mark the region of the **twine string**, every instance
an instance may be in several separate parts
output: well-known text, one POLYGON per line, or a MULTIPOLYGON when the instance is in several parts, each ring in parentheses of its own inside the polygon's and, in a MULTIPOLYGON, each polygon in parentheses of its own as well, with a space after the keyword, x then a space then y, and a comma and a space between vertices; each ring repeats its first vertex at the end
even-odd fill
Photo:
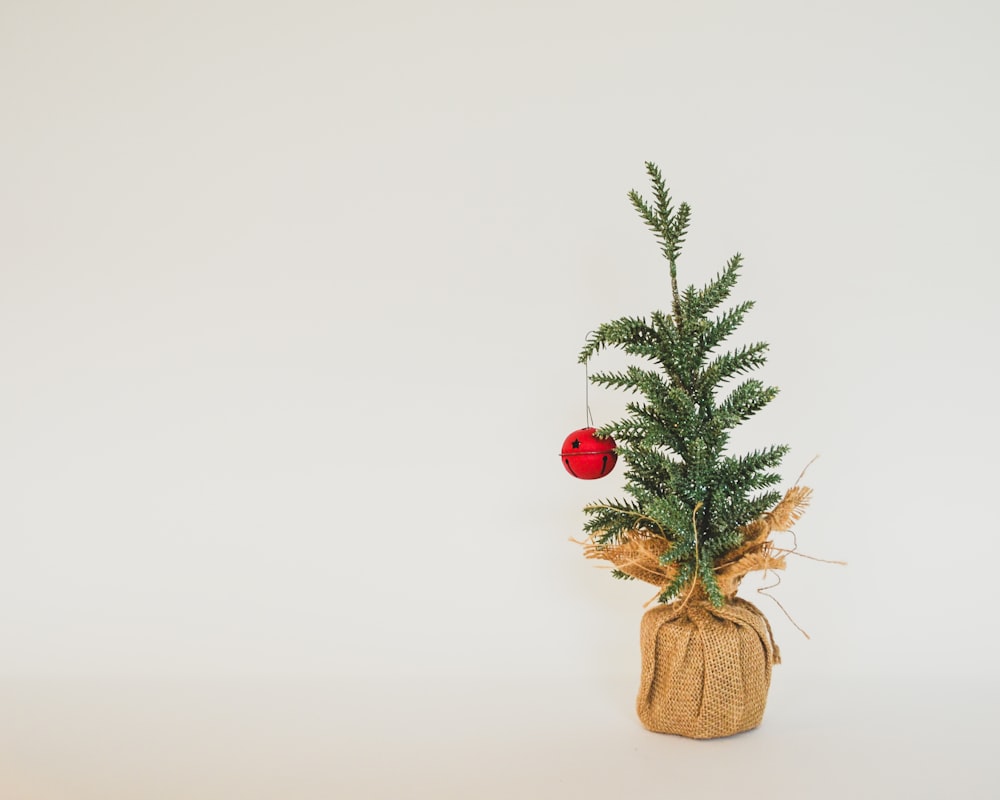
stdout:
MULTIPOLYGON (((784 606, 774 595, 770 594, 770 590, 778 587, 781 583, 781 575, 776 571, 774 571, 774 583, 758 588, 757 592, 763 596, 767 597, 777 605, 794 627, 800 631, 807 640, 812 639, 809 635, 792 617, 784 606)), ((768 572, 766 569, 763 576, 767 577, 768 572)))

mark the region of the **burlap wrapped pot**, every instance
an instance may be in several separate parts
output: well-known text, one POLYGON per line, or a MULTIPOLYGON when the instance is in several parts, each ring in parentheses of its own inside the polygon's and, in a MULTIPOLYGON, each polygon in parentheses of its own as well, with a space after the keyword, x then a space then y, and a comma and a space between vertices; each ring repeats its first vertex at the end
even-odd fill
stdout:
MULTIPOLYGON (((784 570, 788 549, 775 547, 769 538, 773 531, 789 531, 802 514, 812 494, 810 488, 797 484, 787 490, 781 501, 771 510, 741 528, 743 543, 717 559, 713 565, 716 582, 726 602, 718 609, 710 603, 700 582, 686 584, 671 603, 654 606, 644 614, 640 630, 642 667, 637 709, 642 724, 650 730, 696 738, 724 737, 757 727, 763 718, 773 665, 781 661, 768 621, 753 604, 735 596, 742 580, 751 571, 784 570)), ((585 557, 607 561, 622 574, 657 586, 661 593, 673 584, 678 574, 679 564, 663 556, 670 551, 674 538, 641 523, 635 528, 608 536, 596 531, 584 545, 585 557)))
POLYGON ((773 665, 781 660, 767 619, 754 605, 735 596, 718 609, 703 597, 652 607, 642 617, 640 632, 642 665, 637 711, 642 723, 648 730, 702 739, 728 736, 757 727, 763 718, 773 665))

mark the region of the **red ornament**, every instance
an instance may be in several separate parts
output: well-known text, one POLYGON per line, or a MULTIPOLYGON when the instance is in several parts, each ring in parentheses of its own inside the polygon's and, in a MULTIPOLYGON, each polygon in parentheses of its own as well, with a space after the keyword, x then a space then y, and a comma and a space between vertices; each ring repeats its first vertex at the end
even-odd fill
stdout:
POLYGON ((588 480, 600 478, 610 473, 617 462, 616 445, 612 438, 598 438, 595 434, 597 429, 590 427, 572 432, 565 440, 562 449, 561 456, 564 467, 573 477, 588 480))

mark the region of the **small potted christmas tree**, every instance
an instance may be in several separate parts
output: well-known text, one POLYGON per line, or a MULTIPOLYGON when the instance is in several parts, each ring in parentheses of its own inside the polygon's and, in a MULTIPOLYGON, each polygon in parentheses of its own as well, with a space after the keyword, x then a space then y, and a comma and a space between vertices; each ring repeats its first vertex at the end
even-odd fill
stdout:
POLYGON ((789 447, 778 444, 738 456, 726 452, 732 430, 765 407, 779 391, 745 375, 765 363, 766 343, 760 342, 719 353, 719 345, 736 330, 754 303, 749 300, 719 312, 735 285, 743 261, 739 253, 703 288, 678 289, 677 264, 689 225, 690 207, 684 202, 675 208, 657 165, 646 163, 653 194, 649 202, 634 190, 628 194, 632 204, 655 236, 669 267, 672 300, 670 314, 655 310, 648 318, 626 317, 604 324, 590 334, 579 358, 585 364, 604 348, 618 348, 636 361, 622 370, 591 374, 592 383, 637 394, 624 417, 592 432, 626 464, 624 488, 628 498, 603 500, 587 506, 585 556, 610 562, 614 578, 642 580, 658 586, 657 604, 643 615, 640 632, 642 659, 637 711, 642 723, 651 730, 698 738, 727 736, 756 727, 762 719, 773 666, 780 659, 768 621, 754 605, 736 595, 741 580, 749 571, 783 569, 787 552, 770 542, 771 531, 789 530, 809 500, 810 489, 797 485, 782 493, 773 488, 782 480, 776 470, 789 447))

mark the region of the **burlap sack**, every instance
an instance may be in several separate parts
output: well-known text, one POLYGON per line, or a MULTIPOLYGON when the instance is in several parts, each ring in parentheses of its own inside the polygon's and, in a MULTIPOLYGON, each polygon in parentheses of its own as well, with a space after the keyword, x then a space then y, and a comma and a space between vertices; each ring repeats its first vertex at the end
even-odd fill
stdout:
POLYGON ((642 660, 640 689, 637 700, 637 712, 642 723, 648 730, 701 739, 729 736, 758 726, 763 716, 770 682, 772 665, 781 661, 768 621, 754 605, 740 598, 733 598, 720 608, 714 608, 706 598, 652 607, 642 618, 640 635, 642 660))

